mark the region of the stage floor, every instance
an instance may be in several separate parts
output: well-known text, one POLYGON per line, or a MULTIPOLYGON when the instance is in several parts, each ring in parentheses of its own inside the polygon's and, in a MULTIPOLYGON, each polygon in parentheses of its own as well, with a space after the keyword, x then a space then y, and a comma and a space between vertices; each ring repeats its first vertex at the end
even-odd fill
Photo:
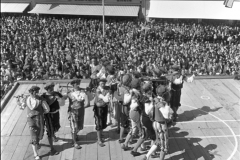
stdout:
MULTIPOLYGON (((185 83, 182 91, 181 104, 178 122, 169 130, 170 138, 170 150, 165 160, 178 160, 182 159, 187 160, 236 160, 240 159, 240 81, 224 79, 213 79, 211 80, 196 80, 192 83, 185 83)), ((139 151, 142 155, 134 158, 129 151, 123 151, 118 141, 119 136, 116 132, 116 128, 109 127, 104 131, 104 135, 108 140, 105 147, 99 147, 96 142, 96 136, 92 106, 85 109, 85 126, 83 130, 79 132, 80 138, 79 145, 80 143, 83 149, 77 150, 71 146, 71 136, 69 124, 67 117, 67 111, 68 101, 65 106, 61 108, 60 113, 61 127, 57 134, 60 140, 54 144, 56 149, 61 153, 56 156, 51 156, 47 153, 51 150, 48 145, 46 133, 44 139, 40 142, 41 148, 39 154, 43 160, 141 160, 146 152, 139 151)), ((26 109, 23 111, 18 108, 16 104, 16 99, 12 97, 7 105, 1 114, 1 160, 34 160, 32 148, 29 144, 30 137, 27 123, 26 122, 26 109)), ((32 84, 21 84, 13 95, 18 95, 22 93, 27 93, 32 84)), ((37 85, 41 87, 40 93, 44 91, 42 83, 37 85)), ((150 158, 154 160, 159 158, 150 158)))

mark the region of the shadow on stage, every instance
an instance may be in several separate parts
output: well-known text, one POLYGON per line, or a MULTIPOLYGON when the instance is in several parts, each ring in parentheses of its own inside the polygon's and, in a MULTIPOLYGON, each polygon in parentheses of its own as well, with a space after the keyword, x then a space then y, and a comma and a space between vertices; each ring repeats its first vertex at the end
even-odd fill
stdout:
POLYGON ((178 122, 182 122, 189 121, 196 119, 197 117, 204 116, 212 112, 215 112, 222 108, 223 107, 220 107, 212 109, 208 106, 203 106, 202 108, 190 110, 189 111, 185 111, 182 113, 178 115, 178 122))

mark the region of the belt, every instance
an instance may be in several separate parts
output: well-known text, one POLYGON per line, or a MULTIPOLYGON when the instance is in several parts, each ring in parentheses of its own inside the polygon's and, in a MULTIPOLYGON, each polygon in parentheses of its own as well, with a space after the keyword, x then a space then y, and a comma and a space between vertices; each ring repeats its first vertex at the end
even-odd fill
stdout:
POLYGON ((57 113, 58 111, 59 113, 59 109, 53 112, 49 112, 47 113, 53 114, 57 113))

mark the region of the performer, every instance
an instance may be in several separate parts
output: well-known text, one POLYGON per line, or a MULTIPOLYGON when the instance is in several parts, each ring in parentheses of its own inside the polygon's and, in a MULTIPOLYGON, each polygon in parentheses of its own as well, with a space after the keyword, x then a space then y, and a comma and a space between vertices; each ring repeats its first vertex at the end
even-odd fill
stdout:
MULTIPOLYGON (((108 123, 106 124, 111 125, 112 123, 112 118, 114 118, 114 117, 113 113, 115 108, 114 108, 115 106, 113 102, 113 95, 116 90, 117 92, 117 84, 116 80, 114 67, 110 65, 109 65, 107 66, 106 67, 107 76, 106 81, 107 79, 106 86, 108 86, 109 87, 110 99, 108 113, 108 123)), ((112 124, 112 127, 117 126, 117 122, 115 118, 115 122, 113 126, 112 124)))
POLYGON ((105 87, 106 79, 100 79, 99 85, 96 91, 94 106, 93 110, 94 112, 95 121, 97 133, 98 143, 100 147, 104 147, 105 146, 102 140, 102 132, 107 126, 107 120, 108 108, 110 96, 109 92, 105 87))
POLYGON ((60 106, 58 100, 58 98, 63 98, 62 94, 59 93, 54 91, 54 83, 50 82, 46 84, 44 88, 47 92, 45 93, 43 93, 42 97, 45 99, 48 104, 50 108, 50 112, 47 114, 45 114, 45 124, 46 122, 47 131, 49 142, 53 142, 51 141, 57 142, 58 140, 56 136, 55 137, 55 133, 59 130, 60 126, 60 113, 59 115, 60 106))
POLYGON ((138 148, 143 144, 146 139, 150 138, 152 140, 152 144, 156 139, 155 132, 152 125, 153 121, 153 106, 152 89, 153 91, 152 85, 150 82, 146 82, 142 87, 142 92, 143 94, 141 98, 140 97, 141 111, 141 123, 143 128, 142 132, 142 136, 138 139, 137 143, 131 152, 131 153, 133 156, 137 156, 141 155, 138 151, 137 153, 138 148))
POLYGON ((167 121, 172 118, 171 117, 172 111, 169 105, 168 105, 170 98, 169 99, 170 94, 167 88, 167 86, 160 85, 156 90, 157 96, 158 97, 154 98, 154 114, 153 119, 154 117, 153 127, 155 131, 156 135, 156 139, 155 144, 151 146, 151 148, 147 154, 143 159, 144 160, 148 160, 151 154, 156 151, 158 145, 159 147, 160 145, 160 160, 164 160, 165 155, 168 151, 168 130, 167 121))
POLYGON ((80 149, 82 148, 77 142, 77 133, 84 128, 84 119, 85 111, 85 107, 89 106, 89 102, 87 94, 83 91, 81 91, 79 86, 78 85, 78 81, 74 80, 71 83, 72 87, 73 85, 73 90, 72 92, 68 94, 69 101, 68 112, 68 118, 70 122, 71 131, 72 135, 73 144, 76 149, 80 149))
MULTIPOLYGON (((50 109, 47 103, 42 97, 38 95, 40 88, 36 86, 32 86, 29 91, 30 95, 25 99, 25 103, 24 103, 27 107, 27 121, 29 126, 31 139, 31 142, 34 154, 34 158, 37 160, 41 159, 40 158, 37 152, 37 150, 39 147, 39 141, 43 138, 44 132, 44 114, 49 112, 51 110, 50 109)), ((52 143, 50 143, 51 150, 51 154, 52 153, 58 154, 59 153, 54 150, 52 143)))
POLYGON ((120 130, 120 134, 119 143, 124 143, 123 136, 125 129, 129 127, 129 112, 130 108, 131 96, 129 90, 130 92, 130 87, 132 79, 132 76, 129 74, 125 74, 122 78, 122 85, 120 86, 118 91, 119 91, 118 95, 115 95, 116 98, 120 100, 121 109, 121 113, 120 120, 121 118, 120 130))
POLYGON ((183 74, 182 76, 180 70, 179 66, 174 65, 172 68, 173 72, 171 78, 170 77, 171 84, 170 82, 171 86, 171 97, 170 106, 172 109, 174 113, 173 114, 173 121, 176 121, 178 116, 177 113, 178 108, 181 106, 180 100, 181 98, 181 90, 183 86, 183 74))
POLYGON ((125 141, 122 146, 122 149, 125 151, 131 148, 128 147, 128 143, 133 136, 137 134, 137 131, 139 131, 139 133, 141 136, 142 128, 140 120, 140 110, 139 105, 140 97, 140 80, 135 78, 134 78, 131 83, 131 88, 130 93, 131 97, 130 108, 129 116, 131 121, 131 129, 128 134, 125 140, 125 141))

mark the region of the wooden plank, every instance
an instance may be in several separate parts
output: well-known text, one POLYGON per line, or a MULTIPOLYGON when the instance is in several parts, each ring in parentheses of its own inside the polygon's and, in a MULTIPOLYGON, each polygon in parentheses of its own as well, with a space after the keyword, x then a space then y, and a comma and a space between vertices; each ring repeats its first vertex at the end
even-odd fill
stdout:
MULTIPOLYGON (((110 150, 110 146, 109 142, 105 142, 105 147, 102 147, 98 146, 98 160, 110 160, 110 155, 111 157, 110 150)), ((106 133, 105 134, 106 136, 106 133)))
POLYGON ((110 152, 111 160, 123 160, 122 156, 122 152, 123 152, 121 148, 120 149, 118 141, 114 140, 118 138, 117 134, 115 133, 113 132, 115 131, 109 131, 109 135, 110 141, 109 139, 110 147, 110 152))
POLYGON ((239 98, 240 98, 240 90, 238 90, 236 85, 234 85, 233 80, 225 79, 226 80, 221 79, 221 82, 230 90, 239 98))
MULTIPOLYGON (((169 153, 172 160, 177 160, 184 159, 183 152, 184 154, 184 150, 181 150, 179 147, 178 142, 177 144, 176 139, 170 139, 169 142, 169 153)), ((169 137, 174 137, 173 133, 174 133, 171 129, 169 132, 169 137)))
POLYGON ((1 136, 1 145, 7 145, 8 141, 10 137, 11 136, 1 136))
POLYGON ((221 81, 219 79, 218 81, 214 80, 211 82, 214 84, 216 84, 220 87, 216 87, 216 90, 223 95, 224 95, 223 97, 227 103, 226 103, 229 107, 233 108, 240 114, 239 104, 238 104, 240 99, 239 95, 237 95, 229 89, 227 85, 223 85, 225 84, 221 81))
POLYGON ((73 158, 74 159, 78 160, 76 159, 85 160, 86 158, 86 148, 87 144, 92 143, 90 142, 86 142, 87 139, 85 133, 84 136, 81 132, 81 136, 78 136, 80 140, 79 139, 78 144, 80 144, 82 148, 78 150, 79 149, 74 149, 74 153, 73 158))
POLYGON ((3 130, 12 114, 14 111, 16 107, 16 98, 13 97, 16 96, 22 93, 26 90, 26 86, 24 85, 20 85, 14 94, 9 101, 7 105, 1 113, 1 131, 3 130))
MULTIPOLYGON (((233 150, 233 148, 231 144, 227 139, 228 138, 223 137, 219 138, 219 137, 213 139, 218 139, 220 141, 221 145, 221 147, 226 151, 224 152, 229 153, 224 155, 224 159, 226 156, 226 159, 230 156, 233 150)), ((220 129, 212 129, 211 131, 213 132, 215 136, 219 136, 223 135, 224 137, 224 134, 221 134, 223 133, 218 130, 220 129)))
MULTIPOLYGON (((15 109, 11 116, 6 124, 5 128, 3 128, 1 135, 10 135, 12 132, 15 126, 17 127, 15 128, 22 127, 22 125, 25 126, 25 124, 24 124, 17 126, 16 125, 21 114, 22 114, 23 110, 22 110, 18 108, 16 102, 15 105, 15 109)), ((24 92, 21 93, 26 94, 24 93, 28 92, 28 89, 31 87, 29 86, 25 86, 25 88, 24 92)), ((25 116, 26 118, 26 115, 25 116)))
MULTIPOLYGON (((73 159, 74 149, 75 148, 73 148, 71 143, 65 143, 63 146, 63 151, 62 152, 61 159, 59 160, 66 160, 67 159, 72 160, 73 159)), ((66 134, 65 137, 65 139, 71 139, 71 134, 66 134)))
MULTIPOLYGON (((229 153, 225 150, 218 138, 209 138, 208 140, 211 145, 212 143, 212 148, 216 148, 214 149, 210 152, 212 155, 214 157, 218 159, 225 160, 229 157, 226 156, 229 156, 229 153)), ((215 135, 212 131, 212 129, 201 129, 201 130, 205 136, 215 136, 215 135)))
POLYGON ((90 143, 86 145, 86 155, 85 159, 88 160, 88 159, 91 160, 89 159, 93 160, 97 160, 97 155, 98 157, 97 150, 98 148, 97 143, 90 143))
POLYGON ((50 148, 47 136, 46 134, 43 139, 39 142, 41 147, 38 151, 39 156, 41 157, 41 160, 48 160, 50 155, 49 151, 50 153, 50 148))
MULTIPOLYGON (((232 135, 232 134, 229 129, 226 129, 222 128, 217 130, 219 131, 221 135, 232 135)), ((233 135, 232 137, 226 137, 226 138, 231 146, 231 147, 235 147, 236 143, 235 145, 235 141, 233 135)), ((233 158, 231 159, 235 160, 239 159, 240 155, 240 153, 239 149, 238 149, 235 154, 233 158)), ((240 148, 240 145, 238 141, 238 146, 236 147, 240 148)))
POLYGON ((14 127, 12 132, 11 135, 22 135, 22 133, 27 124, 27 116, 26 118, 27 114, 27 109, 26 109, 23 111, 22 112, 17 122, 15 127, 14 127))
MULTIPOLYGON (((202 110, 198 110, 204 107, 202 103, 199 99, 200 98, 195 98, 198 97, 196 90, 198 89, 192 89, 188 83, 186 86, 185 84, 185 88, 186 92, 185 92, 188 96, 189 98, 188 103, 189 105, 194 107, 198 109, 194 109, 190 108, 193 115, 192 119, 197 120, 203 121, 207 119, 205 119, 206 113, 201 111, 202 110)), ((195 127, 203 128, 207 128, 207 127, 206 123, 199 123, 197 124, 198 126, 190 124, 192 128, 197 128, 195 127)), ((196 88, 195 86, 194 88, 196 88)))
MULTIPOLYGON (((213 114, 217 115, 218 115, 219 107, 215 107, 214 104, 213 104, 207 100, 201 99, 201 96, 210 96, 210 92, 209 94, 204 87, 204 86, 201 85, 200 81, 197 81, 195 86, 192 89, 196 96, 193 100, 194 101, 195 99, 199 99, 203 107, 199 109, 203 110, 201 111, 202 117, 204 114, 204 120, 207 121, 214 121, 218 120, 214 117, 209 114, 215 113, 213 114)), ((205 123, 205 125, 200 127, 201 128, 205 128, 218 127, 222 127, 222 124, 220 123, 205 123)))
POLYGON ((1 155, 4 149, 7 144, 8 140, 9 140, 10 136, 1 136, 1 155))
POLYGON ((204 87, 205 85, 207 89, 208 87, 209 92, 212 93, 217 100, 223 107, 227 112, 227 113, 231 114, 234 119, 240 119, 240 115, 230 107, 229 108, 229 103, 226 99, 225 96, 228 96, 225 94, 221 94, 221 91, 220 93, 217 85, 213 86, 213 83, 210 81, 202 80, 203 84, 204 82, 204 87))
POLYGON ((15 148, 16 150, 18 144, 21 137, 19 136, 11 136, 8 141, 6 146, 1 155, 1 159, 6 160, 8 159, 11 160, 12 157, 15 151, 15 148))
POLYGON ((240 81, 238 80, 229 80, 230 82, 231 83, 236 87, 239 92, 240 92, 240 81))
MULTIPOLYGON (((184 158, 185 159, 192 159, 190 158, 188 153, 191 152, 192 152, 194 151, 190 148, 188 143, 186 139, 182 138, 180 139, 176 138, 175 140, 178 146, 179 150, 179 151, 183 151, 182 154, 182 155, 184 158)), ((183 131, 184 132, 177 132, 179 133, 174 132, 173 133, 171 129, 172 135, 174 137, 183 137, 187 134, 183 131)))
MULTIPOLYGON (((234 119, 232 115, 231 116, 223 106, 222 108, 222 104, 220 104, 218 100, 214 95, 215 94, 210 93, 209 90, 205 89, 204 92, 204 96, 207 96, 211 99, 207 100, 206 99, 206 103, 210 103, 208 104, 210 105, 214 108, 211 109, 218 109, 218 111, 216 112, 212 112, 210 113, 218 117, 221 117, 227 120, 232 120, 234 119), (227 113, 229 114, 226 114, 227 113)), ((206 82, 202 80, 201 81, 197 81, 196 83, 200 88, 205 86, 205 84, 206 82)))
POLYGON ((29 147, 17 147, 11 159, 12 160, 23 160, 24 158, 24 156, 28 148, 29 147))
POLYGON ((34 158, 32 147, 33 146, 29 144, 27 147, 27 148, 26 152, 24 156, 24 160, 33 160, 34 158))

